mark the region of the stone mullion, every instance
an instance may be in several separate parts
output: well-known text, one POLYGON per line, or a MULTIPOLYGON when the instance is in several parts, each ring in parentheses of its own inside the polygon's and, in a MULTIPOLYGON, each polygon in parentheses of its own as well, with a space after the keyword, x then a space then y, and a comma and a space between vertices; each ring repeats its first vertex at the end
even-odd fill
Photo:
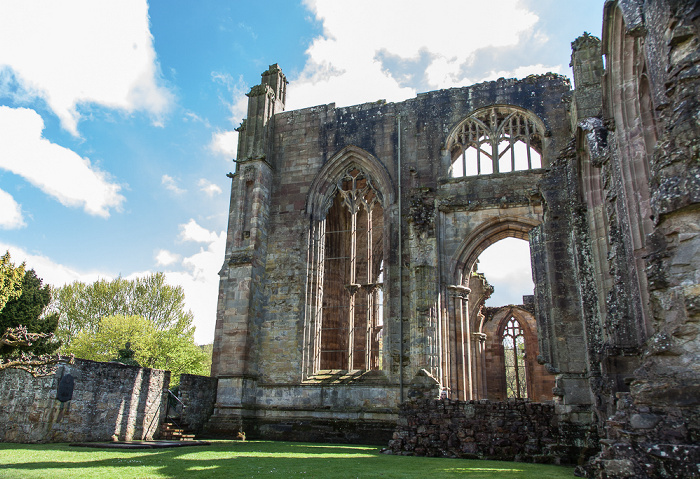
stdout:
POLYGON ((316 299, 314 320, 315 322, 314 355, 314 372, 320 370, 321 366, 322 333, 323 317, 323 289, 325 273, 325 243, 326 219, 318 223, 318 237, 315 242, 316 252, 315 277, 315 295, 316 299))
MULTIPOLYGON (((514 148, 516 141, 517 134, 514 137, 513 132, 513 123, 514 117, 509 121, 509 139, 511 158, 511 171, 515 171, 515 153, 514 148)), ((520 117, 515 117, 516 119, 520 117)), ((515 132, 517 133, 517 128, 515 132)))
POLYGON ((449 346, 450 335, 449 334, 449 304, 447 304, 448 312, 443 312, 441 320, 442 329, 441 334, 442 345, 441 349, 443 357, 441 363, 442 370, 441 381, 444 387, 450 388, 451 380, 451 349, 449 346))
POLYGON ((355 291, 354 287, 355 283, 356 273, 355 269, 356 265, 356 234, 357 214, 354 207, 351 212, 350 245, 350 275, 348 288, 350 295, 348 317, 348 370, 352 370, 354 363, 354 341, 355 291))
POLYGON ((489 132, 489 138, 491 146, 491 156, 493 168, 493 173, 497 173, 500 172, 499 163, 499 153, 498 130, 497 126, 494 121, 491 126, 491 130, 489 132))
POLYGON ((521 398, 522 396, 520 389, 519 367, 518 356, 518 347, 517 336, 515 332, 515 327, 511 330, 512 334, 513 354, 513 361, 515 381, 516 389, 515 393, 517 398, 521 398))
POLYGON ((526 119, 525 122, 525 126, 526 146, 527 158, 528 166, 528 170, 532 169, 531 152, 530 132, 529 127, 529 123, 526 119))
POLYGON ((366 291, 367 297, 367 312, 365 346, 365 369, 371 369, 372 335, 372 331, 374 320, 374 289, 370 284, 374 282, 373 273, 373 249, 372 226, 372 207, 367 207, 367 277, 366 282, 369 286, 366 291))
MULTIPOLYGON (((479 134, 479 128, 477 124, 476 129, 476 142, 475 142, 477 153, 477 175, 481 175, 481 142, 479 134)), ((466 175, 466 170, 465 172, 465 177, 466 175)))

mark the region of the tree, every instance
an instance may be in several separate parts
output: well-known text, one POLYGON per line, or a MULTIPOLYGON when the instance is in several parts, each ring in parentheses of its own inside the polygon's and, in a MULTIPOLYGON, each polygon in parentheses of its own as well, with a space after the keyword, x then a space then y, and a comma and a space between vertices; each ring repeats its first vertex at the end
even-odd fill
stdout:
POLYGON ((206 375, 210 374, 212 364, 213 356, 213 343, 208 343, 210 344, 199 345, 199 348, 206 354, 207 361, 204 367, 204 370, 207 371, 206 375))
POLYGON ((33 269, 25 271, 21 286, 21 294, 7 301, 0 313, 0 330, 5 338, 0 346, 0 357, 18 356, 24 353, 30 353, 38 356, 52 353, 59 348, 60 342, 53 340, 53 334, 57 329, 59 318, 57 313, 44 313, 51 300, 51 290, 49 285, 43 286, 41 278, 40 279, 33 269))
POLYGON ((2 310, 6 303, 10 300, 19 297, 21 293, 22 283, 25 272, 25 267, 24 263, 18 267, 15 267, 11 262, 9 251, 0 258, 0 310, 2 310))
POLYGON ((65 342, 62 350, 79 358, 110 362, 129 341, 135 353, 134 359, 142 366, 170 370, 176 383, 181 373, 209 375, 210 364, 206 355, 194 342, 193 314, 185 308, 185 297, 182 288, 167 285, 163 273, 157 273, 146 277, 133 280, 118 278, 114 280, 101 280, 91 284, 75 282, 58 289, 52 308, 61 315, 58 336, 65 342))
POLYGON ((178 384, 180 374, 184 373, 209 375, 207 356, 194 342, 193 337, 194 328, 187 322, 183 321, 167 330, 158 330, 152 322, 140 316, 115 315, 106 317, 101 319, 96 332, 85 330, 79 332, 66 350, 79 358, 101 361, 110 361, 115 359, 128 341, 135 354, 134 358, 141 366, 170 370, 173 378, 172 384, 178 384))
POLYGON ((102 318, 118 315, 127 316, 138 316, 147 320, 159 331, 168 330, 183 322, 191 324, 193 317, 192 313, 185 309, 185 298, 183 288, 171 286, 165 283, 164 273, 157 273, 146 277, 133 280, 127 280, 120 277, 114 280, 101 280, 88 284, 76 281, 57 290, 52 308, 59 313, 61 318, 58 335, 67 348, 75 336, 81 331, 96 332, 102 318))
POLYGON ((58 323, 58 315, 47 313, 46 308, 52 298, 49 286, 42 287, 42 281, 33 270, 25 271, 24 263, 18 268, 11 263, 9 251, 0 260, 0 370, 10 368, 22 369, 37 377, 53 374, 57 363, 62 362, 72 363, 73 357, 52 356, 48 354, 59 347, 60 343, 52 340, 58 323), (26 355, 28 351, 32 356, 26 355))

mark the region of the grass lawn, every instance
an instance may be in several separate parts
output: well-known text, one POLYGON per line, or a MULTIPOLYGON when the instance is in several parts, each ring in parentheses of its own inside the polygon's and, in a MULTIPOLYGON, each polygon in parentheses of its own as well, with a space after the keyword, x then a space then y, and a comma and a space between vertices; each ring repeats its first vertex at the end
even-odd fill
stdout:
POLYGON ((489 461, 398 456, 380 454, 376 446, 316 444, 263 441, 211 441, 213 445, 166 449, 144 449, 128 450, 73 447, 66 444, 27 445, 23 444, 0 444, 0 478, 24 479, 35 478, 59 479, 98 478, 198 478, 221 477, 243 478, 269 476, 320 478, 337 477, 341 478, 368 477, 399 478, 450 478, 455 477, 471 479, 500 478, 524 478, 553 479, 574 477, 572 467, 489 461))

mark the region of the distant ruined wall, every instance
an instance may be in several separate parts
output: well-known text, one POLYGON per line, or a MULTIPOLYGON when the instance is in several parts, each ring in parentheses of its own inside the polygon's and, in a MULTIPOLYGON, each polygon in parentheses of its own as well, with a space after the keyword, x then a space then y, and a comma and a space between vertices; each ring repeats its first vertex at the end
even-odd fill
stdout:
POLYGON ((77 359, 74 364, 60 365, 54 375, 36 378, 24 370, 7 369, 0 372, 0 442, 36 443, 55 442, 110 441, 115 436, 120 440, 149 440, 153 438, 165 413, 165 396, 162 391, 169 386, 170 371, 77 359), (72 375, 74 382, 72 400, 62 403, 56 399, 60 379, 68 374, 72 375))

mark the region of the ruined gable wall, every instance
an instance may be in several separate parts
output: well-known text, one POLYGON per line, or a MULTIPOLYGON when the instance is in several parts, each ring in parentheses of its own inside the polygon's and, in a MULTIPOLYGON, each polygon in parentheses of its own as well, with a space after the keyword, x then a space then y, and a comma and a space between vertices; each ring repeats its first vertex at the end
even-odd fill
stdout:
MULTIPOLYGON (((265 285, 267 301, 258 344, 262 375, 269 381, 300 381, 302 366, 303 322, 309 219, 304 210, 310 184, 319 169, 337 152, 350 145, 364 149, 383 164, 397 188, 397 116, 401 117, 402 187, 405 195, 425 196, 420 192, 427 192, 427 201, 455 213, 445 234, 450 236, 442 258, 450 258, 463 239, 477 208, 490 209, 496 217, 503 208, 524 205, 525 211, 529 209, 529 195, 534 191, 539 173, 521 172, 447 181, 442 149, 449 130, 476 109, 493 104, 511 104, 531 110, 544 121, 548 132, 546 158, 553 158, 568 134, 566 106, 569 89, 567 80, 554 74, 517 81, 506 80, 421 94, 417 98, 396 104, 371 103, 336 109, 333 104, 277 114, 275 120, 274 148, 269 160, 274 170, 265 285)), ((390 233, 387 267, 391 301, 385 306, 385 317, 394 319, 397 311, 396 252, 398 219, 392 210, 387 226, 390 233)), ((406 210, 410 207, 410 198, 404 198, 404 214, 410 223, 406 210)), ((388 370, 396 373, 396 365, 388 358, 388 370)), ((437 282, 437 272, 432 271, 433 282, 437 282)), ((419 240, 430 245, 430 237, 419 240)), ((411 295, 411 290, 404 288, 404 294, 411 295)))
MULTIPOLYGON (((235 230, 222 274, 222 292, 217 330, 221 328, 218 357, 224 368, 213 366, 219 378, 216 409, 207 427, 210 432, 226 433, 244 429, 251 436, 282 437, 286 434, 311 438, 302 424, 315 424, 331 430, 353 430, 372 423, 379 434, 391 430, 402 395, 399 386, 402 380, 406 392, 413 377, 425 370, 437 378, 443 369, 442 384, 459 373, 447 372, 446 351, 452 349, 451 361, 457 361, 458 352, 453 345, 438 340, 439 321, 443 322, 442 334, 457 337, 446 321, 455 314, 448 304, 447 286, 456 284, 454 261, 466 261, 464 238, 482 223, 511 216, 528 220, 519 233, 524 238, 541 216, 536 186, 544 171, 524 171, 458 179, 447 178, 451 160, 443 149, 449 132, 477 109, 493 105, 511 105, 528 110, 544 122, 544 163, 553 162, 570 135, 568 109, 570 86, 567 78, 549 74, 518 80, 500 80, 467 87, 420 94, 417 98, 394 104, 378 102, 337 109, 333 104, 274 114, 265 131, 270 144, 263 146, 264 157, 246 159, 232 180, 237 193, 232 198, 230 233, 235 230), (310 218, 309 192, 320 182, 335 182, 331 159, 346 151, 367 156, 378 174, 386 176, 381 181, 384 196, 396 198, 384 204, 384 343, 382 370, 356 374, 338 371, 316 375, 310 366, 308 288, 310 234, 318 218, 310 218), (250 205, 240 205, 247 183, 265 193, 259 196, 264 205, 252 201, 250 241, 261 246, 251 251, 241 230, 250 205), (403 315, 399 320, 399 264, 403 269, 403 315), (261 182, 259 173, 248 182, 246 170, 270 172, 261 182), (398 254, 399 233, 404 244, 403 257, 398 254), (318 178, 319 171, 330 171, 328 178, 318 178), (398 211, 400 190, 403 211, 398 211), (401 168, 398 172, 400 136, 401 168)), ((457 390, 466 395, 464 384, 457 384, 457 390)))

